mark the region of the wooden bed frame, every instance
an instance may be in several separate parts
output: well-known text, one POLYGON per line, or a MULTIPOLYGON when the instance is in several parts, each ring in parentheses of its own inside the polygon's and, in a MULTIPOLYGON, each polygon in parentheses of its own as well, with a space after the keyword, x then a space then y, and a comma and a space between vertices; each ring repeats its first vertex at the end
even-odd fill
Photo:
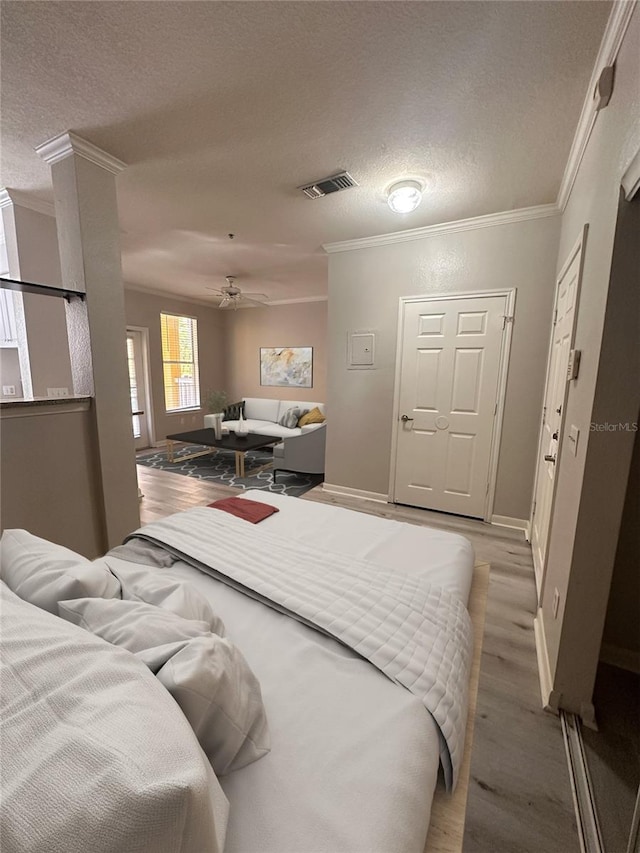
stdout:
POLYGON ((424 853, 462 853, 467 799, 468 793, 475 718, 480 670, 480 666, 490 571, 490 565, 485 562, 475 562, 468 607, 473 627, 474 648, 470 677, 469 702, 464 752, 457 786, 453 796, 446 793, 439 782, 432 802, 430 826, 424 853))

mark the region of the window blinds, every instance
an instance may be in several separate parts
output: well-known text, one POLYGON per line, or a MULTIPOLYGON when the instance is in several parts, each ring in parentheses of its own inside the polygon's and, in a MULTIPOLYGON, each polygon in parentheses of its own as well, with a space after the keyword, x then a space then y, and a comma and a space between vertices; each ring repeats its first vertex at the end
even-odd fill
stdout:
POLYGON ((193 318, 163 313, 161 317, 161 327, 165 406, 167 412, 200 407, 197 336, 197 320, 193 318))

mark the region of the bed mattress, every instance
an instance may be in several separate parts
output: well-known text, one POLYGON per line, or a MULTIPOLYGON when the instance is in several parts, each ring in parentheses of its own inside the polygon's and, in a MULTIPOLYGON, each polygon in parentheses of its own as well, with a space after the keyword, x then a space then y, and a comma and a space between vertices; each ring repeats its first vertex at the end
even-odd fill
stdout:
MULTIPOLYGON (((242 651, 261 684, 271 732, 272 750, 267 757, 220 780, 231 805, 225 853, 415 853, 422 852, 427 832, 431 802, 438 777, 439 747, 437 726, 420 701, 340 643, 276 611, 180 561, 167 571, 197 586, 225 622, 227 634, 242 651)), ((281 510, 260 525, 310 545, 368 560, 393 571, 394 566, 429 565, 434 581, 467 601, 472 577, 473 551, 463 537, 293 498, 251 491, 245 497, 277 506, 281 510)))

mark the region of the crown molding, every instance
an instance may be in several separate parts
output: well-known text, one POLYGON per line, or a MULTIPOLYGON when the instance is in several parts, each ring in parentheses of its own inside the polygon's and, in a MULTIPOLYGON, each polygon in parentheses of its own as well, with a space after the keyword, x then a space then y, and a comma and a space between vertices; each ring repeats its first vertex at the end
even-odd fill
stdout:
POLYGON ((558 214, 560 209, 554 204, 547 204, 486 215, 407 230, 334 243, 324 244, 323 249, 330 254, 406 242, 423 239, 450 233, 454 233, 550 217, 558 214))
POLYGON ((30 196, 22 192, 11 189, 4 188, 0 190, 0 209, 14 205, 22 207, 50 216, 55 216, 55 209, 53 204, 42 199, 30 196))
POLYGON ((587 91, 558 194, 557 205, 561 212, 565 210, 591 134, 597 118, 596 104, 594 94, 597 82, 603 69, 614 64, 636 5, 637 0, 616 0, 614 4, 604 32, 587 91))
POLYGON ((288 305, 292 304, 313 303, 324 302, 328 301, 328 295, 324 295, 322 296, 315 296, 295 298, 275 300, 270 300, 264 305, 273 306, 288 305))
POLYGON ((124 286, 125 291, 132 291, 169 300, 196 304, 204 307, 217 309, 218 305, 210 300, 194 297, 187 295, 180 295, 175 293, 155 288, 151 288, 130 283, 125 281, 124 286))
POLYGON ((64 132, 35 147, 36 152, 48 165, 54 165, 72 154, 75 154, 93 163, 115 175, 124 170, 127 166, 124 162, 106 152, 89 142, 71 132, 64 132))

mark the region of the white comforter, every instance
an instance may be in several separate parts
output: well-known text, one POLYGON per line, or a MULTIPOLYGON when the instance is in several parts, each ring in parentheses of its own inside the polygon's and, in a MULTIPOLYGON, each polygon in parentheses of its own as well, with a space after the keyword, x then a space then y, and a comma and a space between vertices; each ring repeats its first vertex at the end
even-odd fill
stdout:
POLYGON ((375 665, 378 669, 419 697, 438 724, 441 740, 441 758, 447 786, 454 787, 464 743, 471 644, 470 621, 464 604, 455 596, 430 582, 427 573, 394 571, 341 555, 318 551, 209 508, 197 508, 146 526, 134 535, 160 544, 199 568, 212 574, 340 640, 375 665))

